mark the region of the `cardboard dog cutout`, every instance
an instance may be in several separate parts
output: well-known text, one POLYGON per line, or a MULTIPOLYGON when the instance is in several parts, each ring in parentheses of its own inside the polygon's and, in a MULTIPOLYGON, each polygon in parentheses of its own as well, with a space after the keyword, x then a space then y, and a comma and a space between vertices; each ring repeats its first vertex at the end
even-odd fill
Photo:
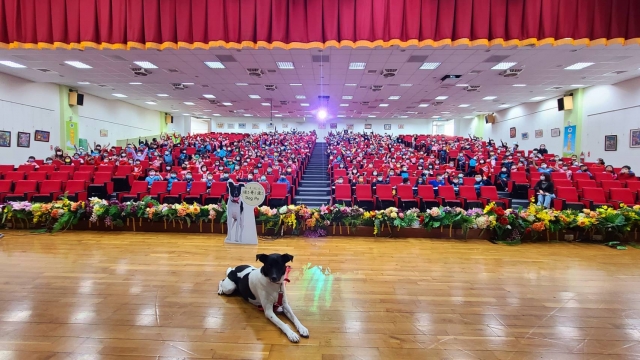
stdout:
POLYGON ((265 197, 264 188, 258 183, 236 184, 230 179, 227 183, 228 194, 227 211, 227 236, 224 243, 237 244, 248 244, 257 245, 258 241, 256 227, 254 212, 254 208, 262 203, 265 197))

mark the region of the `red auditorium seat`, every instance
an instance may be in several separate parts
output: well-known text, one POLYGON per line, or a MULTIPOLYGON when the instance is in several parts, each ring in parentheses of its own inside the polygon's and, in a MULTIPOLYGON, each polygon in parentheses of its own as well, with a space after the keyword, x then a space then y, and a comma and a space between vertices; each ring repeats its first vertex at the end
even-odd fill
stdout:
POLYGON ((41 172, 45 173, 49 175, 52 173, 56 171, 55 165, 41 165, 37 170, 37 172, 41 172))
POLYGON ((497 192, 496 188, 492 186, 481 186, 480 189, 480 200, 484 206, 486 206, 493 201, 496 205, 501 206, 505 209, 511 208, 511 199, 504 197, 500 197, 497 192))
POLYGON ((554 185, 555 188, 562 187, 574 187, 572 181, 565 178, 566 179, 561 179, 553 181, 554 185))
POLYGON ((93 165, 80 165, 77 171, 82 172, 86 172, 93 173, 95 170, 95 166, 93 165))
POLYGON ((91 183, 92 173, 90 172, 85 172, 77 171, 73 174, 72 179, 73 180, 80 180, 85 181, 87 185, 91 183))
POLYGON ((36 170, 36 169, 35 165, 25 164, 23 164, 18 166, 17 171, 21 171, 27 173, 31 172, 36 170))
POLYGON ((22 180, 26 179, 25 178, 25 173, 22 171, 13 171, 5 173, 4 178, 4 180, 10 180, 14 182, 22 180))
POLYGON ((413 186, 407 184, 405 185, 397 185, 396 189, 396 193, 398 205, 398 207, 404 210, 407 210, 418 207, 418 200, 414 194, 413 190, 413 186))
POLYGON ((70 174, 72 173, 61 171, 57 171, 50 174, 49 180, 60 180, 63 182, 63 186, 70 178, 70 174))
POLYGON ((13 192, 6 194, 4 198, 4 202, 19 201, 30 201, 33 194, 37 193, 37 188, 38 182, 34 180, 20 180, 16 182, 13 192))
POLYGON ((272 204, 280 204, 276 206, 291 205, 291 197, 289 193, 288 195, 287 188, 287 184, 281 183, 275 183, 271 185, 271 193, 268 201, 270 206, 275 206, 272 204))
POLYGON ((347 175, 346 170, 344 169, 335 169, 333 173, 333 176, 334 180, 340 177, 341 176, 346 177, 347 175))
POLYGON ((570 186, 566 187, 556 187, 556 194, 557 198, 553 200, 554 209, 559 211, 564 210, 571 209, 576 210, 580 210, 584 209, 584 203, 579 200, 578 192, 574 187, 570 186))
POLYGON ((610 188, 610 202, 615 209, 619 209, 621 203, 631 207, 637 204, 636 197, 634 193, 630 189, 626 188, 610 188))
POLYGON ((613 175, 609 173, 602 172, 598 172, 596 168, 595 173, 593 170, 592 173, 596 182, 600 182, 604 180, 613 180, 613 175))
POLYGON ((96 172, 93 179, 92 183, 88 187, 88 197, 90 198, 94 196, 103 199, 107 199, 108 196, 114 192, 114 186, 112 180, 112 172, 96 172))
POLYGON ((606 195, 610 195, 610 190, 616 188, 624 188, 623 183, 619 181, 615 180, 602 180, 600 183, 601 188, 604 190, 606 195))
POLYGON ((67 172, 68 172, 71 174, 73 174, 74 173, 76 169, 74 165, 60 165, 58 171, 67 172))
POLYGON ((40 184, 40 188, 37 194, 33 194, 31 201, 34 202, 50 202, 56 200, 62 193, 62 181, 58 180, 45 180, 40 184))
POLYGON ((583 189, 587 187, 592 188, 596 188, 597 186, 596 181, 594 180, 577 180, 576 183, 576 188, 580 195, 583 191, 583 189))
POLYGON ((146 181, 134 181, 130 190, 131 191, 119 193, 119 197, 121 202, 136 201, 140 200, 148 194, 148 185, 146 181))
POLYGON ((402 177, 400 176, 390 176, 389 179, 389 185, 394 186, 396 186, 402 184, 402 177))
MULTIPOLYGON (((168 194, 162 195, 160 197, 160 203, 172 204, 176 204, 182 202, 183 198, 187 195, 187 182, 183 181, 174 181, 172 185, 171 189, 168 194)), ((205 183, 203 182, 194 182, 197 183, 205 183)), ((205 185, 206 188, 206 182, 205 185)))
POLYGON ((151 188, 149 190, 149 196, 153 199, 160 202, 162 197, 162 196, 166 195, 167 191, 168 184, 167 181, 154 181, 152 184, 151 188))
POLYGON ((354 200, 356 205, 362 208, 370 211, 375 209, 375 200, 372 193, 372 188, 370 184, 357 184, 355 188, 355 195, 354 200))
POLYGON ((349 184, 335 184, 335 193, 333 197, 333 204, 341 204, 349 206, 352 204, 352 200, 351 187, 349 184))
POLYGON ((627 181, 626 186, 627 184, 627 188, 628 188, 636 195, 638 195, 640 188, 640 181, 627 181))
POLYGON ((115 169, 115 166, 113 165, 108 165, 102 164, 98 166, 95 171, 98 172, 109 172, 113 174, 115 169))
MULTIPOLYGON (((198 204, 204 204, 203 198, 207 193, 207 189, 206 182, 200 181, 198 182, 194 182, 191 187, 188 194, 183 197, 183 201, 189 204, 197 203, 198 204)), ((173 185, 172 188, 173 190, 173 185)))
POLYGON ((223 201, 228 193, 227 184, 226 182, 213 182, 208 195, 204 197, 204 204, 206 205, 213 204, 217 204, 223 201))
POLYGON ((393 187, 388 184, 380 184, 376 186, 375 193, 376 202, 379 209, 385 209, 389 207, 396 207, 397 203, 393 193, 393 187))
POLYGON ((418 185, 418 191, 417 198, 419 201, 419 208, 423 211, 429 210, 434 207, 439 207, 441 204, 440 200, 435 197, 434 188, 430 185, 418 185))
POLYGON ((582 189, 582 201, 586 208, 593 210, 599 207, 603 206, 607 206, 611 205, 607 201, 604 190, 600 188, 590 187, 586 187, 582 189))
POLYGON ((83 180, 69 180, 66 184, 64 189, 64 193, 70 201, 87 201, 87 182, 83 180))
POLYGON ((509 184, 508 182, 508 191, 511 192, 513 191, 515 185, 524 185, 528 186, 529 184, 529 179, 528 181, 526 172, 522 171, 513 171, 515 172, 511 172, 509 184))
POLYGON ((29 180, 35 180, 41 182, 45 180, 47 180, 47 172, 34 171, 27 173, 26 179, 29 180))
POLYGON ((0 204, 4 203, 4 198, 7 194, 11 193, 13 182, 10 180, 0 180, 0 204))
POLYGON ((2 175, 8 172, 10 172, 14 171, 15 168, 14 165, 0 165, 0 175, 2 175))
POLYGON ((443 206, 454 207, 461 207, 462 201, 458 199, 455 193, 453 186, 438 186, 438 196, 441 200, 443 206))
POLYGON ((475 208, 482 208, 482 202, 478 198, 478 196, 474 186, 459 186, 458 200, 461 200, 462 207, 468 210, 475 208))

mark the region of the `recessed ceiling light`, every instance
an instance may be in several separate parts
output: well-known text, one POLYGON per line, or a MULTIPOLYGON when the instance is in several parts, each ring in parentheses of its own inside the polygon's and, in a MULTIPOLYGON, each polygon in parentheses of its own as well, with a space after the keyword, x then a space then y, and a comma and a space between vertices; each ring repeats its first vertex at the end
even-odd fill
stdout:
POLYGON ((368 118, 376 118, 376 116, 374 115, 368 115, 368 118))
POLYGON ((0 64, 10 67, 15 68, 26 68, 26 66, 16 63, 12 61, 0 61, 0 64))
POLYGON ((353 84, 352 83, 348 84, 345 84, 345 86, 357 86, 357 84, 353 84))
POLYGON ((156 96, 161 97, 167 97, 170 95, 166 94, 156 94, 156 96))
POLYGON ((212 69, 224 69, 225 67, 223 63, 218 61, 210 61, 208 62, 204 62, 206 66, 207 66, 212 69))
POLYGON ((398 86, 405 87, 409 87, 413 85, 414 84, 401 84, 398 86))
POLYGON ((517 87, 524 87, 527 85, 525 84, 515 84, 512 86, 517 87))
POLYGON ((251 117, 254 115, 250 114, 243 114, 243 116, 247 117, 251 117))
POLYGON ((216 97, 214 95, 208 94, 204 94, 203 97, 209 99, 215 99, 216 97))
POLYGON ((476 116, 467 116, 463 117, 466 119, 474 118, 476 116))
POLYGON ((401 98, 401 96, 389 96, 388 99, 391 100, 397 100, 401 98))
POLYGON ((457 107, 463 107, 461 108, 467 107, 471 106, 469 105, 471 104, 462 104, 457 107))
POLYGON ((386 104, 382 103, 384 104, 379 104, 379 107, 388 107, 389 105, 390 104, 386 104))
POLYGON ((338 118, 343 118, 346 116, 344 115, 337 115, 338 118))
POLYGON ((430 104, 423 103, 421 104, 419 104, 418 107, 428 107, 429 105, 430 104))
POLYGON ((439 117, 441 116, 432 116, 432 118, 437 119, 441 118, 439 117))
POLYGON ((508 104, 507 104, 503 104, 498 107, 505 108, 512 106, 508 104))
POLYGON ((445 112, 441 112, 441 114, 450 114, 450 112, 444 111, 445 112))
POLYGON ((543 97, 539 96, 540 97, 534 97, 529 100, 533 101, 537 101, 545 99, 547 97, 543 97))
POLYGON ((195 103, 191 102, 182 102, 186 105, 190 105, 189 106, 195 105, 195 103))
POLYGON ((219 114, 211 114, 214 116, 222 116, 219 114))
POLYGON ((223 102, 222 105, 228 106, 232 106, 232 103, 228 102, 223 102))
POLYGON ((113 96, 118 97, 120 98, 124 98, 128 96, 121 94, 115 93, 113 94, 111 95, 113 96))
POLYGON ((135 64, 143 68, 148 69, 154 69, 158 68, 157 66, 147 61, 134 61, 135 64))
POLYGON ((449 97, 447 96, 439 96, 434 99, 438 100, 445 100, 449 97))
POLYGON ((355 69, 360 70, 365 69, 366 65, 366 63, 364 62, 351 62, 349 65, 349 69, 355 69))
POLYGON ((343 103, 339 105, 342 107, 348 107, 349 105, 350 104, 343 103))
POLYGON ((152 101, 148 101, 144 103, 147 103, 145 104, 153 105, 157 105, 157 103, 152 101))
POLYGON ((442 63, 436 62, 426 62, 428 63, 423 63, 419 68, 419 69, 424 70, 430 70, 438 68, 441 64, 442 63))
POLYGON ((190 114, 186 113, 181 114, 184 116, 190 116, 190 114))
POLYGON ((417 112, 411 111, 406 111, 407 114, 417 114, 417 112))
POLYGON ((407 118, 409 117, 405 115, 401 115, 403 116, 400 116, 400 118, 407 118))
POLYGON ((143 83, 139 82, 131 82, 128 84, 133 85, 140 85, 143 83))
POLYGON ((81 85, 86 85, 91 84, 90 82, 82 81, 77 83, 81 85))
POLYGON ((348 99, 353 99, 353 96, 348 95, 344 95, 343 94, 342 99, 350 100, 348 99))
POLYGON ((276 114, 273 116, 278 117, 282 117, 282 115, 280 114, 276 114))
POLYGON ((296 95, 295 98, 298 99, 306 99, 306 96, 304 95, 296 95))
POLYGON ((592 65, 594 65, 594 63, 590 62, 581 62, 577 63, 565 68, 565 70, 578 70, 583 69, 592 65))
POLYGON ((206 112, 210 112, 212 110, 207 110, 209 109, 205 110, 202 111, 206 112))
POLYGON ((292 86, 302 86, 302 84, 300 83, 293 83, 288 85, 292 86))
POLYGON ((92 67, 79 61, 65 61, 65 63, 74 67, 82 69, 87 69, 92 68, 92 67))
POLYGON ((272 104, 264 102, 262 103, 261 104, 261 105, 265 106, 269 106, 272 104))
POLYGON ((182 85, 194 85, 194 83, 182 83, 182 85))
POLYGON ((488 96, 486 97, 485 97, 481 100, 492 100, 497 98, 497 96, 488 96))
POLYGON ((172 112, 181 111, 178 109, 174 109, 172 110, 170 111, 172 112))
POLYGON ((583 87, 586 85, 569 85, 572 87, 583 87))
POLYGON ((247 83, 234 83, 238 86, 246 86, 249 84, 247 83))
POLYGON ((308 107, 310 105, 307 103, 301 103, 300 105, 304 107, 308 107))
POLYGON ((277 67, 280 69, 293 69, 295 68, 293 62, 276 62, 277 67))
POLYGON ((249 98, 253 99, 257 99, 262 98, 258 95, 249 95, 248 94, 249 98))
POLYGON ((496 70, 503 70, 508 69, 512 67, 518 63, 516 62, 501 62, 491 68, 491 69, 496 70))

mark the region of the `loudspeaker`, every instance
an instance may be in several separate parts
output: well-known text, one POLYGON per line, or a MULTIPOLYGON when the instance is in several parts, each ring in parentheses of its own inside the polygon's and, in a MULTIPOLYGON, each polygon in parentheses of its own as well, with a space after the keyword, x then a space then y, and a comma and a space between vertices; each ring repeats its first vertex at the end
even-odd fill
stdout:
POLYGON ((573 96, 574 95, 570 94, 569 95, 562 97, 557 100, 558 104, 558 111, 571 110, 573 109, 573 96))
POLYGON ((77 105, 79 106, 83 106, 84 100, 84 94, 82 94, 78 93, 77 96, 77 105))
POLYGON ((173 123, 173 116, 172 116, 169 114, 165 114, 165 124, 169 124, 173 123))
POLYGON ((69 106, 74 106, 78 105, 78 93, 76 92, 71 92, 70 90, 69 95, 69 106))
POLYGON ((488 124, 494 124, 496 119, 494 114, 488 114, 486 115, 485 116, 485 123, 488 124))

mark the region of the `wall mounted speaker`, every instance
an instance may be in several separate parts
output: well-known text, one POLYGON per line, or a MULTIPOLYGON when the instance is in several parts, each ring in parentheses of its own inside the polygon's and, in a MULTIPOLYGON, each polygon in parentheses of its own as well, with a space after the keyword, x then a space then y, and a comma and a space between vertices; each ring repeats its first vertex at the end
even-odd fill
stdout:
POLYGON ((496 118, 494 114, 489 114, 485 115, 485 123, 488 124, 494 124, 496 119, 496 118))
POLYGON ((569 95, 562 97, 557 100, 558 104, 558 111, 571 110, 573 109, 573 96, 574 95, 570 94, 569 95))
POLYGON ((71 92, 70 90, 69 95, 69 106, 74 106, 78 105, 78 93, 76 92, 71 92))
POLYGON ((83 106, 84 100, 84 94, 77 93, 77 105, 79 106, 83 106))

